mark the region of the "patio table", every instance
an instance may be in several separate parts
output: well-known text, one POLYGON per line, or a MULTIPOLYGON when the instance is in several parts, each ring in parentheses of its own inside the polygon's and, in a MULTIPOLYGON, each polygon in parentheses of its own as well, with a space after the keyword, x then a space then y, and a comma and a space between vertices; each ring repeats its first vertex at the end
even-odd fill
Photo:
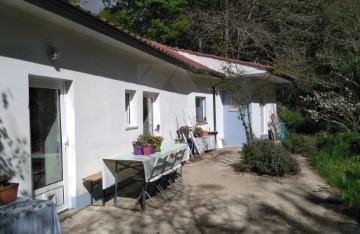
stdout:
MULTIPOLYGON (((133 152, 118 154, 103 158, 102 179, 103 177, 102 185, 102 189, 105 189, 115 185, 114 204, 117 208, 117 199, 118 181, 118 177, 121 170, 128 169, 133 169, 144 172, 145 181, 149 179, 151 175, 156 158, 165 156, 169 154, 177 151, 182 149, 186 149, 183 161, 189 160, 189 156, 190 150, 187 144, 163 143, 161 147, 161 152, 157 152, 148 156, 140 155, 134 155, 133 152), (109 169, 105 162, 106 161, 110 161, 115 163, 115 171, 113 172, 109 169), (141 162, 140 166, 135 164, 141 162)), ((144 205, 145 201, 143 200, 141 204, 144 210, 144 205)))

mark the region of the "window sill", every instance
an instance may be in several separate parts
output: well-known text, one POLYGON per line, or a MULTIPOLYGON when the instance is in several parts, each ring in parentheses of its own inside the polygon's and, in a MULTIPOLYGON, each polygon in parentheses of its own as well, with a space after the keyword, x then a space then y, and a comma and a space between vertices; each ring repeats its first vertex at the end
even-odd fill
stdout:
POLYGON ((138 126, 127 126, 125 130, 131 130, 138 129, 138 126))
POLYGON ((228 112, 239 112, 239 109, 228 109, 228 112))
POLYGON ((196 125, 205 125, 209 123, 207 121, 203 121, 201 122, 196 122, 196 125))

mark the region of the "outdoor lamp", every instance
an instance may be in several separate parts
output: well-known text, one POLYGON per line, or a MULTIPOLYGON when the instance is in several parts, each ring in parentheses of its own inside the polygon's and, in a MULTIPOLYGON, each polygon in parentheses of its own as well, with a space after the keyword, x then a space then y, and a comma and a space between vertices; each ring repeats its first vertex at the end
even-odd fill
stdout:
POLYGON ((48 57, 51 63, 53 63, 58 60, 59 56, 58 49, 54 47, 50 46, 48 49, 48 57))

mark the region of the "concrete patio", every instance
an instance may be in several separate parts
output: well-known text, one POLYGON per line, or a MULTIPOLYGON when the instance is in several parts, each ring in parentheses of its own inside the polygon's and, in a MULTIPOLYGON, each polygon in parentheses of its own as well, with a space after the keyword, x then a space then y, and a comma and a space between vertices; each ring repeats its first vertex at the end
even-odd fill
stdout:
POLYGON ((308 159, 297 155, 302 170, 300 175, 281 178, 234 172, 232 165, 240 160, 240 152, 238 148, 216 150, 198 157, 198 161, 186 163, 183 171, 185 187, 178 195, 158 209, 153 208, 149 205, 156 205, 157 199, 149 201, 145 212, 141 211, 135 199, 137 192, 137 184, 130 185, 127 189, 120 190, 119 199, 119 207, 115 208, 111 196, 103 208, 100 201, 96 201, 95 205, 81 210, 70 210, 59 214, 64 233, 280 233, 360 233, 360 227, 353 217, 353 213, 343 204, 330 203, 325 200, 334 192, 309 166, 308 159))

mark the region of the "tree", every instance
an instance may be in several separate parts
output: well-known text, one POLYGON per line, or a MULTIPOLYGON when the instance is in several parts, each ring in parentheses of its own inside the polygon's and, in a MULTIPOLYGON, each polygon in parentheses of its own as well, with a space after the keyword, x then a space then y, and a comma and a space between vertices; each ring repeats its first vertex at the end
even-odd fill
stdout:
POLYGON ((100 16, 105 18, 134 33, 138 34, 146 38, 151 39, 164 44, 175 46, 182 45, 182 40, 191 26, 191 22, 187 14, 187 0, 103 0, 105 7, 105 9, 100 12, 100 16))
POLYGON ((326 121, 331 127, 359 131, 360 74, 359 49, 360 7, 357 0, 295 0, 291 1, 273 0, 245 0, 241 1, 231 0, 182 0, 178 1, 174 0, 105 0, 107 8, 102 12, 103 16, 129 30, 151 39, 170 45, 207 53, 265 64, 274 66, 274 74, 285 73, 298 77, 293 88, 293 98, 289 99, 289 92, 283 93, 279 98, 291 101, 286 103, 308 111, 315 120, 326 121))
POLYGON ((307 110, 315 120, 323 120, 338 128, 357 132, 360 133, 360 59, 359 55, 360 45, 360 7, 357 1, 353 0, 344 1, 331 1, 324 5, 323 11, 323 22, 324 26, 321 32, 323 38, 322 42, 317 48, 316 52, 311 60, 315 64, 314 79, 310 79, 310 90, 307 95, 303 98, 306 102, 307 106, 307 110))
POLYGON ((191 32, 192 49, 198 50, 204 52, 239 59, 268 64, 272 62, 274 56, 271 46, 275 40, 274 35, 269 32, 261 18, 264 13, 260 12, 261 9, 258 0, 246 0, 242 1, 228 0, 202 1, 194 1, 191 2, 192 8, 190 12, 190 17, 194 23, 191 32))

